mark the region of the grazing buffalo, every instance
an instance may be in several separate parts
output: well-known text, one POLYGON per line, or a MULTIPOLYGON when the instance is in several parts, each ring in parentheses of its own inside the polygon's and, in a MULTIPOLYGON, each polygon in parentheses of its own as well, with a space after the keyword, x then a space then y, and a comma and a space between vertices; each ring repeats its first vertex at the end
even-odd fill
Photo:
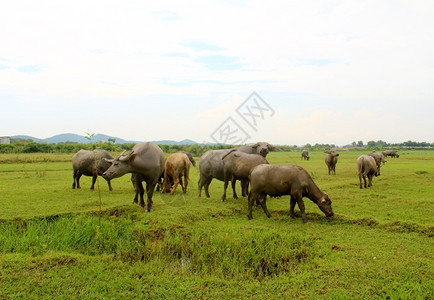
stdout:
POLYGON ((372 186, 372 179, 374 175, 376 176, 378 175, 377 170, 377 165, 375 160, 372 156, 366 155, 362 155, 357 159, 358 177, 359 175, 360 187, 362 190, 362 178, 363 176, 364 184, 365 189, 367 186, 366 181, 366 177, 368 177, 369 182, 368 187, 372 186))
POLYGON ((399 153, 398 155, 396 150, 386 150, 381 153, 386 157, 388 156, 393 157, 399 158, 399 153))
POLYGON ((290 216, 295 218, 294 210, 296 202, 297 203, 302 215, 303 222, 307 223, 305 208, 303 197, 307 197, 315 203, 328 218, 334 215, 331 205, 332 202, 327 194, 319 189, 310 176, 304 169, 298 166, 268 165, 264 164, 256 167, 251 171, 250 178, 251 188, 248 199, 248 218, 252 220, 252 207, 255 202, 261 205, 267 217, 272 217, 266 206, 266 195, 273 196, 291 195, 290 204, 290 216))
MULTIPOLYGON (((223 164, 222 157, 233 149, 224 149, 222 150, 210 150, 204 153, 200 158, 199 162, 199 166, 200 178, 198 184, 198 196, 201 197, 201 191, 203 186, 205 190, 206 197, 210 197, 209 192, 209 186, 213 178, 215 178, 221 181, 224 181, 224 177, 223 164)), ((276 147, 268 143, 264 142, 259 142, 249 146, 244 146, 236 148, 236 150, 249 154, 259 154, 266 158, 268 152, 276 150, 276 147)), ((243 191, 242 195, 247 197, 248 191, 248 181, 242 181, 242 185, 243 191)))
POLYGON ((336 175, 335 166, 336 168, 336 166, 339 154, 334 150, 328 150, 324 152, 326 153, 325 159, 325 162, 328 168, 328 173, 330 176, 331 172, 335 175, 336 175))
POLYGON ((136 173, 140 175, 140 180, 137 179, 137 184, 140 194, 140 207, 144 208, 145 204, 143 198, 144 190, 141 181, 142 178, 146 183, 147 199, 147 206, 146 211, 150 212, 152 208, 152 198, 155 187, 164 169, 165 158, 162 150, 156 145, 149 142, 143 142, 135 145, 131 151, 127 155, 123 155, 123 153, 114 159, 106 160, 112 164, 103 174, 104 178, 109 180, 115 178, 120 177, 127 173, 136 173))
POLYGON ((164 178, 162 191, 163 193, 170 192, 171 195, 173 195, 179 183, 181 184, 184 193, 186 193, 188 184, 189 177, 190 161, 188 157, 185 153, 178 152, 171 155, 166 159, 164 173, 164 178), (184 183, 182 178, 184 175, 184 183), (171 187, 173 183, 173 188, 171 187))
POLYGON ((310 158, 309 159, 309 154, 308 150, 303 150, 301 154, 301 157, 302 161, 303 159, 305 160, 309 160, 310 158))
MULTIPOLYGON (((72 189, 80 188, 79 180, 82 175, 91 176, 93 177, 92 181, 91 190, 94 190, 94 186, 98 175, 102 175, 111 165, 103 159, 113 159, 113 157, 104 150, 95 150, 91 151, 87 150, 80 150, 72 157, 73 173, 73 180, 72 189)), ((107 180, 110 192, 113 190, 111 184, 110 180, 107 180)))
POLYGON ((224 178, 224 192, 222 196, 222 201, 226 201, 226 192, 229 180, 231 181, 234 199, 238 200, 235 188, 235 184, 236 180, 248 180, 250 172, 255 166, 262 164, 268 164, 268 162, 263 156, 256 154, 248 154, 234 149, 222 157, 223 162, 224 178))
POLYGON ((377 175, 380 176, 380 173, 381 163, 385 164, 386 161, 384 155, 382 153, 378 153, 374 151, 373 152, 368 154, 369 156, 373 157, 376 163, 377 167, 377 175))

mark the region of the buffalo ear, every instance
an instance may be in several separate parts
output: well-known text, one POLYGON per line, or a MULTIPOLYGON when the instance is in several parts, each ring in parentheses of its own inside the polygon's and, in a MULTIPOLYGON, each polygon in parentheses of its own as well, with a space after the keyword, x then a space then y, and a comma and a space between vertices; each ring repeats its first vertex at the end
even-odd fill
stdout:
POLYGON ((269 144, 268 143, 268 147, 269 151, 276 151, 277 149, 277 147, 273 145, 269 144))
POLYGON ((131 151, 130 153, 125 156, 121 156, 119 157, 119 161, 127 161, 131 160, 132 157, 135 156, 135 155, 134 151, 131 151))
POLYGON ((114 161, 114 159, 110 159, 104 158, 104 161, 110 164, 112 164, 114 161))

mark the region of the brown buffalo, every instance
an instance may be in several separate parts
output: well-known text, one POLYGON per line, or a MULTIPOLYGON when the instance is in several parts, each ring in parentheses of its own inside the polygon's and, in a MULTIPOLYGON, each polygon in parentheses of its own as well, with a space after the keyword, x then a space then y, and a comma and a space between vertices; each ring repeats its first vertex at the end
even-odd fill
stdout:
POLYGON ((184 193, 186 193, 188 184, 189 177, 190 161, 188 157, 185 153, 178 152, 171 155, 166 159, 164 173, 164 178, 162 192, 166 193, 170 192, 171 195, 173 195, 179 183, 181 184, 184 193), (184 177, 184 181, 183 183, 182 177, 184 177), (173 181, 173 187, 171 187, 173 181))

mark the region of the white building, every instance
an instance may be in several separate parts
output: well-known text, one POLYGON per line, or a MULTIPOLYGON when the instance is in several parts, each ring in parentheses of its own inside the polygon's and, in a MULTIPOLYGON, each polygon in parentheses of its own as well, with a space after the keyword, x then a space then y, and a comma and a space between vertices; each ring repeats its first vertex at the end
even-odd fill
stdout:
POLYGON ((0 144, 10 144, 10 137, 8 136, 0 136, 0 144))

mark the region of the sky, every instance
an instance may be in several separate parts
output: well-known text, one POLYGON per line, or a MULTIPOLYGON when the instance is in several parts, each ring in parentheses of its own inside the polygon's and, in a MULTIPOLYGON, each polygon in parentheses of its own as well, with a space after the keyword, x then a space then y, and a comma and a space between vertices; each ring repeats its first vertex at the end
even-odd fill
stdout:
POLYGON ((392 143, 408 141, 434 142, 434 1, 205 1, 28 1, 14 0, 0 5, 0 136, 27 135, 44 138, 63 133, 101 133, 125 139, 142 141, 191 139, 197 142, 242 143, 265 141, 276 144, 298 145, 321 143, 343 145, 358 141, 382 140, 392 143))

